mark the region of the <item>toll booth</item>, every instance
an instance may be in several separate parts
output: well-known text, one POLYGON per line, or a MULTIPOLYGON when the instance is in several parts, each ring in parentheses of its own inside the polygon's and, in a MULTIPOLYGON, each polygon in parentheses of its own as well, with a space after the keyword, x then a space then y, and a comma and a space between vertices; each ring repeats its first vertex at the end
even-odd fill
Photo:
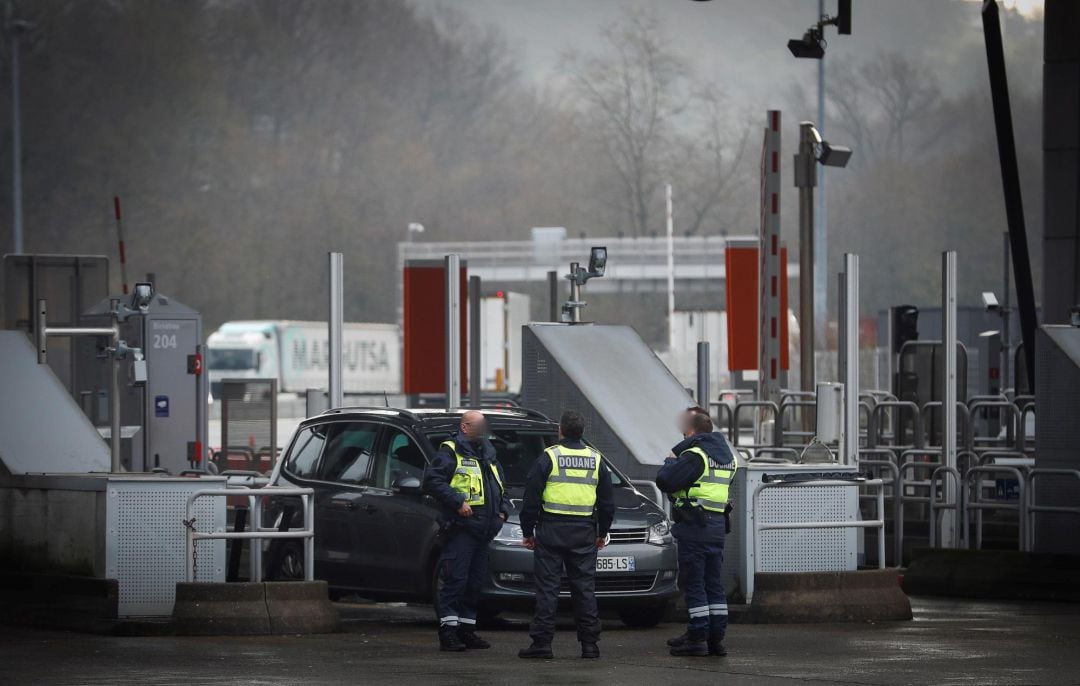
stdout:
MULTIPOLYGON (((200 313, 167 295, 155 293, 145 312, 131 316, 121 324, 121 337, 128 345, 142 349, 146 364, 146 383, 138 386, 130 376, 121 391, 121 414, 124 436, 132 435, 134 443, 124 456, 124 467, 131 471, 143 472, 161 468, 175 475, 182 470, 201 466, 205 456, 207 411, 207 391, 201 353, 203 337, 200 313)), ((126 302, 130 296, 114 295, 98 303, 86 313, 90 317, 100 317, 106 322, 112 298, 126 302)))

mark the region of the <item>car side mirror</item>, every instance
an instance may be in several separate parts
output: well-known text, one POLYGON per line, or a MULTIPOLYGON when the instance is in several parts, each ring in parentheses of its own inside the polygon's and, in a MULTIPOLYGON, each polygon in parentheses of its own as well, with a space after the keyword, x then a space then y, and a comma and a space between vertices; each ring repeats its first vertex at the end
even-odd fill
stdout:
POLYGON ((392 485, 393 489, 400 492, 419 492, 421 489, 421 483, 420 479, 414 476, 404 476, 395 480, 392 485))

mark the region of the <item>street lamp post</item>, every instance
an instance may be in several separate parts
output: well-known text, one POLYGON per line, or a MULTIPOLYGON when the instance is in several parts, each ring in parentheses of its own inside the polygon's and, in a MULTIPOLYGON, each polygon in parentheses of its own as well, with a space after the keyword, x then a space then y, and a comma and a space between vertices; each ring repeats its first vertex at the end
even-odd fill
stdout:
POLYGON ((831 144, 823 140, 812 122, 800 122, 800 134, 798 152, 795 158, 795 186, 799 188, 800 266, 799 282, 800 294, 800 389, 804 391, 815 391, 815 385, 814 334, 815 304, 814 287, 815 280, 814 247, 815 238, 814 207, 814 194, 817 183, 817 165, 845 167, 852 154, 850 148, 831 144))

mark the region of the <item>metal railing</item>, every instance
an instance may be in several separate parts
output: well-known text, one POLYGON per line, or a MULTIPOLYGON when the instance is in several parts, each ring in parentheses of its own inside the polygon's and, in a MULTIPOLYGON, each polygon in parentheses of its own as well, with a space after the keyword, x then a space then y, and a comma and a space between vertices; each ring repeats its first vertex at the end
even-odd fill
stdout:
POLYGON ((965 540, 969 541, 970 521, 970 511, 976 511, 975 549, 982 549, 982 511, 987 510, 1017 510, 1019 527, 1018 542, 1018 550, 1027 551, 1026 538, 1026 499, 1025 479, 1023 473, 1017 467, 994 465, 982 465, 969 468, 963 478, 965 494, 961 497, 963 505, 963 531, 965 540), (1018 488, 1018 499, 1015 504, 999 501, 982 499, 981 494, 985 487, 981 480, 971 478, 981 474, 1008 474, 1016 477, 1018 488))
POLYGON ((307 581, 314 580, 314 490, 310 488, 282 488, 269 486, 262 488, 241 488, 207 489, 194 492, 187 498, 184 523, 186 531, 186 577, 189 582, 194 580, 194 570, 195 546, 199 540, 216 539, 244 539, 252 541, 250 556, 250 581, 257 582, 262 581, 262 541, 266 539, 303 539, 304 551, 304 574, 307 581), (199 497, 247 497, 250 505, 251 531, 200 532, 196 528, 191 506, 199 497), (284 531, 261 526, 261 499, 274 496, 300 496, 304 510, 304 528, 284 531))
POLYGON ((753 570, 757 573, 761 556, 759 541, 761 531, 799 529, 862 528, 878 528, 878 569, 885 569, 884 506, 884 482, 880 479, 861 479, 848 480, 840 480, 774 481, 760 484, 755 488, 752 498, 753 512, 758 512, 758 503, 761 491, 772 488, 784 488, 838 486, 859 488, 876 486, 878 490, 875 496, 878 504, 878 518, 874 520, 847 520, 796 522, 761 522, 755 515, 753 526, 754 565, 753 570))
MULTIPOLYGON (((859 466, 867 466, 873 468, 885 468, 891 473, 893 490, 892 495, 886 495, 885 498, 891 498, 893 502, 894 538, 894 566, 902 566, 903 552, 904 524, 902 503, 904 495, 903 490, 903 480, 899 467, 896 463, 895 451, 888 448, 864 448, 859 451, 859 466), (862 459, 862 455, 883 455, 893 458, 884 460, 862 459)), ((875 497, 871 494, 860 493, 860 500, 868 500, 875 497)), ((883 482, 887 485, 891 482, 883 482)))
POLYGON ((1009 446, 1010 441, 1009 437, 1019 435, 1018 426, 1019 410, 1016 405, 1004 397, 986 396, 976 396, 969 401, 968 406, 971 427, 970 431, 973 448, 990 447, 1000 448, 1009 446), (1006 427, 1006 437, 986 435, 980 435, 976 429, 980 410, 985 413, 988 426, 992 427, 996 425, 1006 427), (991 416, 993 410, 999 410, 999 417, 995 418, 991 416))
POLYGON ((1036 505, 1035 500, 1035 485, 1036 477, 1044 475, 1059 475, 1066 476, 1071 475, 1080 481, 1080 470, 1060 468, 1036 468, 1030 470, 1027 475, 1028 481, 1026 507, 1027 511, 1028 533, 1027 543, 1030 549, 1034 547, 1035 529, 1034 514, 1038 512, 1080 515, 1080 506, 1036 505))
POLYGON ((817 434, 815 430, 795 429, 790 427, 800 425, 813 427, 816 423, 816 413, 817 405, 816 401, 801 399, 784 399, 779 403, 774 430, 778 432, 776 444, 785 446, 796 445, 804 445, 817 434), (786 440, 787 436, 796 439, 797 444, 786 440), (788 411, 798 409, 797 413, 788 411), (791 423, 785 424, 786 420, 791 423))
POLYGON ((779 410, 777 405, 771 401, 752 400, 754 401, 747 401, 737 402, 732 413, 732 441, 735 446, 739 446, 739 422, 740 412, 748 408, 755 408, 771 410, 774 422, 773 443, 769 444, 741 444, 745 447, 756 449, 758 448, 773 447, 777 447, 779 416, 779 410))
POLYGON ((911 401, 883 400, 876 403, 870 411, 868 429, 868 447, 876 447, 883 446, 885 419, 886 411, 890 409, 897 410, 890 423, 893 429, 890 435, 894 442, 885 446, 900 449, 918 448, 924 444, 924 436, 921 413, 917 404, 911 401), (900 430, 903 425, 903 410, 907 410, 911 414, 913 427, 912 442, 903 444, 899 443, 900 430))
POLYGON ((734 440, 733 415, 732 407, 726 402, 722 401, 713 401, 709 403, 710 408, 716 408, 715 418, 717 423, 716 426, 723 431, 726 429, 727 436, 730 440, 734 440))
MULTIPOLYGON (((953 510, 959 512, 963 498, 961 485, 962 479, 960 472, 951 466, 944 465, 938 467, 932 472, 930 480, 929 503, 929 545, 931 549, 937 547, 937 534, 939 526, 938 510, 953 510), (938 476, 947 474, 953 476, 957 487, 956 500, 952 502, 937 501, 936 497, 938 476)), ((962 532, 961 538, 966 546, 967 529, 962 532)), ((944 478, 942 478, 942 487, 943 495, 947 493, 944 478)))
MULTIPOLYGON (((973 432, 970 412, 967 405, 957 400, 956 406, 957 424, 959 435, 958 448, 963 449, 972 449, 972 438, 973 432)), ((922 406, 920 413, 922 422, 924 446, 931 447, 933 440, 933 432, 927 430, 927 427, 934 426, 933 415, 934 411, 941 411, 942 401, 929 401, 922 406)), ((940 419, 938 423, 944 423, 940 419)), ((941 447, 938 443, 936 447, 941 447)))

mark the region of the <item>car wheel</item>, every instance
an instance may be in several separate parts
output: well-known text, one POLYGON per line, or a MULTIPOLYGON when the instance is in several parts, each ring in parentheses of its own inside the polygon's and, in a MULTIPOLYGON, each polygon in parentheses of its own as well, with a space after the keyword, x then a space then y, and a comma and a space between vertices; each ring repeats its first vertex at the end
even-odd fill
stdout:
POLYGON ((634 628, 651 628, 663 621, 669 608, 669 603, 664 602, 656 605, 628 607, 620 609, 618 613, 621 620, 628 626, 634 628))
POLYGON ((303 545, 294 541, 281 542, 277 550, 273 552, 272 557, 274 563, 268 575, 271 580, 280 581, 303 581, 305 578, 303 545))

